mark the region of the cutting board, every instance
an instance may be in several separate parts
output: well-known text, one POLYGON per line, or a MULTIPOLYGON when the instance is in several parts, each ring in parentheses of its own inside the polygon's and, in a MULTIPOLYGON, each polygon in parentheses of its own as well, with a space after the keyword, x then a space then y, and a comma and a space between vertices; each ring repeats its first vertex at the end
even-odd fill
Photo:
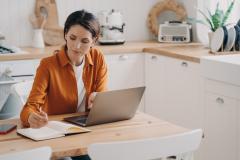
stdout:
POLYGON ((54 0, 36 0, 35 11, 36 18, 37 17, 45 16, 46 18, 46 22, 43 28, 43 35, 44 41, 46 45, 60 45, 65 43, 63 33, 63 28, 59 26, 58 16, 57 9, 56 1, 54 0))

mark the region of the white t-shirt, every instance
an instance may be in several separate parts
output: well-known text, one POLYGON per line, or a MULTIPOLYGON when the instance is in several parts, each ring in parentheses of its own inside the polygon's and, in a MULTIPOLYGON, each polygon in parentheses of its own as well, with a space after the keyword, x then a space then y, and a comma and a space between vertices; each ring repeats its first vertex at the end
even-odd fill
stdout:
POLYGON ((80 112, 84 112, 85 110, 85 98, 84 98, 86 90, 85 92, 85 89, 84 84, 82 79, 83 69, 85 63, 85 59, 83 59, 83 61, 81 65, 77 66, 73 65, 73 68, 74 70, 77 83, 78 99, 77 111, 80 112))

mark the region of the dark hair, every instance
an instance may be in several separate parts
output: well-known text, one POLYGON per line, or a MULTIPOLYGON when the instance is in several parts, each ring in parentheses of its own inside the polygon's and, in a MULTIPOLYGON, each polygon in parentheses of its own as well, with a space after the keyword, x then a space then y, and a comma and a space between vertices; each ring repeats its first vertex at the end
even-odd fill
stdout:
POLYGON ((67 19, 64 26, 64 39, 65 37, 65 36, 69 30, 73 25, 80 25, 86 29, 91 33, 93 38, 98 38, 100 31, 100 27, 99 23, 97 19, 93 14, 88 12, 84 10, 78 10, 80 11, 76 11, 70 14, 67 19))

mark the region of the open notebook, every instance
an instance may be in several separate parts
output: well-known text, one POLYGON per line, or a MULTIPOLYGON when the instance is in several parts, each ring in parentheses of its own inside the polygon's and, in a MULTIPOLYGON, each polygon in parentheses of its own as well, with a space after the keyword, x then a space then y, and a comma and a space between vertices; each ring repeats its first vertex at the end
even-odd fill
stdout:
POLYGON ((41 128, 37 129, 29 128, 17 129, 17 133, 18 133, 24 136, 32 139, 37 141, 42 140, 50 139, 55 138, 62 137, 66 135, 81 133, 88 132, 91 130, 85 128, 70 124, 58 121, 49 121, 47 125, 41 128))

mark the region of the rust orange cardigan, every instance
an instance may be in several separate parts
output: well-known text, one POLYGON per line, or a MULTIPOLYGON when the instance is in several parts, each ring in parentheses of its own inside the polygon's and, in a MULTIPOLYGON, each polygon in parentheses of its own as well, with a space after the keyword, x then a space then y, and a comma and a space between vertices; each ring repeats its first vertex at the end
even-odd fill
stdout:
MULTIPOLYGON (((21 112, 20 118, 24 126, 29 127, 28 118, 31 112, 36 112, 39 106, 42 106, 43 111, 50 115, 64 114, 76 112, 77 108, 78 95, 77 90, 77 84, 73 68, 63 48, 59 51, 56 51, 56 55, 42 59, 39 66, 37 70, 32 89, 28 98, 28 99, 21 112)), ((87 103, 89 95, 93 92, 100 92, 106 90, 107 80, 107 66, 104 60, 104 56, 99 50, 95 48, 91 48, 89 53, 85 55, 85 65, 84 65, 82 78, 86 91, 86 100, 85 104, 88 105, 87 103)))

